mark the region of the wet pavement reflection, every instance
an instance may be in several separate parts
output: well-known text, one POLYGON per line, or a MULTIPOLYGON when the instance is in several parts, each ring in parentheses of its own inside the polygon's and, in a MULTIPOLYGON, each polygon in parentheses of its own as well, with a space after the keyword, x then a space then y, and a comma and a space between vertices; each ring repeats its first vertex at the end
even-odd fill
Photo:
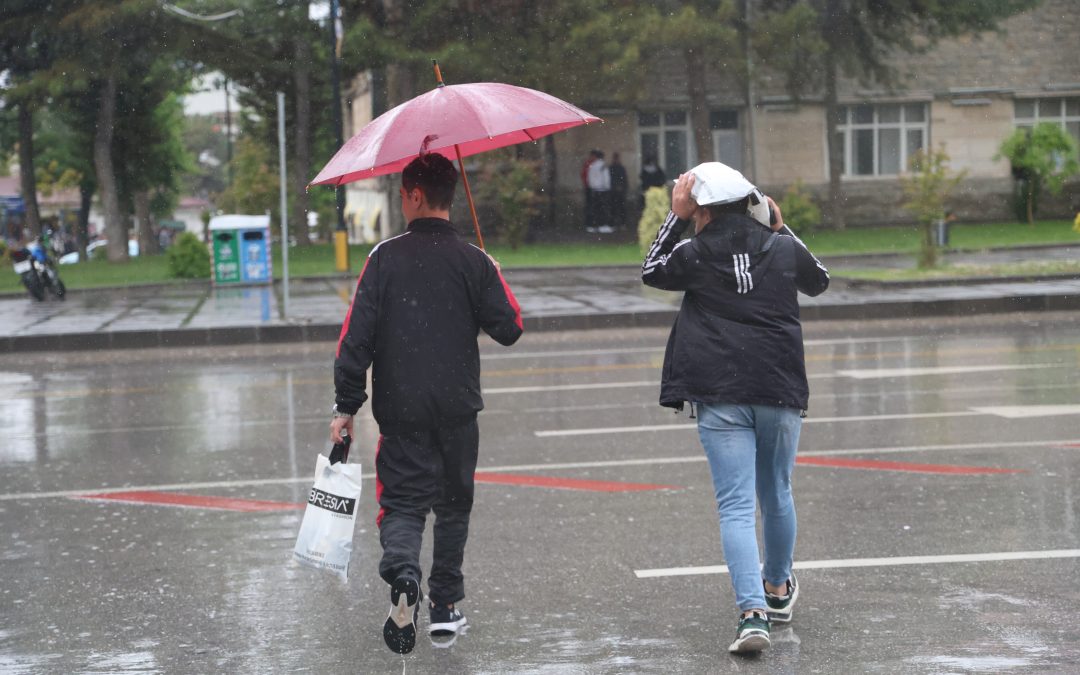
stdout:
MULTIPOLYGON (((449 645, 421 636, 414 653, 402 659, 386 650, 380 633, 388 592, 376 573, 379 550, 373 480, 365 478, 349 584, 289 563, 317 453, 327 450, 333 343, 0 356, 0 520, 0 672, 284 672, 535 673, 1069 672, 1080 662, 1080 525, 1080 314, 1045 313, 960 319, 808 324, 806 353, 812 393, 796 472, 801 596, 793 624, 773 627, 773 647, 759 658, 734 657, 725 652, 735 627, 734 603, 722 559, 711 484, 691 421, 655 405, 665 329, 532 333, 510 351, 484 341, 481 474, 466 564, 468 632, 449 645), (162 504, 163 495, 271 502, 280 508, 259 512, 162 504), (521 476, 551 478, 547 487, 521 485, 521 476)), ((370 417, 360 416, 352 458, 370 475, 378 432, 370 417)))

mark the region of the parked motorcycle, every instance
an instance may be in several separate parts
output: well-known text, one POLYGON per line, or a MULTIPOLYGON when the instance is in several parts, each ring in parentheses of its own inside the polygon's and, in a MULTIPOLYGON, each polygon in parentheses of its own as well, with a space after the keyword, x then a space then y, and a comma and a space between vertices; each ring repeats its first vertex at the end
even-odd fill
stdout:
POLYGON ((36 243, 12 252, 15 273, 19 274, 24 285, 32 297, 39 301, 43 301, 47 291, 59 299, 64 299, 66 290, 55 266, 42 247, 36 243))

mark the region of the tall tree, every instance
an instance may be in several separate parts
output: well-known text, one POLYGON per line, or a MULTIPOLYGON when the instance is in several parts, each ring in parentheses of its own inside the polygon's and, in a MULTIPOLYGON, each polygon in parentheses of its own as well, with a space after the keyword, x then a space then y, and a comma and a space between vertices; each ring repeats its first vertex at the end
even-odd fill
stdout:
MULTIPOLYGON (((241 104, 257 113, 241 124, 241 134, 259 134, 268 147, 276 146, 276 92, 285 92, 289 108, 286 115, 287 134, 292 143, 288 149, 291 215, 289 221, 291 236, 300 244, 309 244, 307 211, 321 202, 320 194, 306 192, 307 184, 313 176, 312 165, 316 150, 329 149, 332 144, 329 75, 329 48, 322 36, 320 23, 310 18, 308 0, 280 4, 269 12, 264 0, 235 0, 230 6, 242 10, 244 14, 230 19, 201 26, 199 61, 207 68, 221 71, 242 91, 241 104)), ((182 3, 194 7, 196 2, 182 3)))
POLYGON ((681 2, 667 11, 648 2, 642 9, 644 18, 638 38, 644 45, 653 42, 657 47, 680 51, 684 62, 692 132, 696 149, 698 162, 712 161, 714 157, 708 104, 706 96, 709 65, 725 67, 730 72, 743 76, 743 62, 741 55, 741 45, 732 23, 737 15, 731 0, 696 0, 692 2, 681 2))
MULTIPOLYGON (((110 260, 121 261, 127 258, 127 226, 121 192, 127 188, 118 174, 117 165, 127 165, 130 158, 119 155, 115 143, 118 138, 132 135, 129 121, 152 118, 154 107, 162 100, 151 101, 130 95, 155 77, 154 64, 177 54, 177 45, 190 43, 190 35, 184 25, 178 22, 154 0, 54 0, 38 6, 36 20, 47 27, 53 58, 49 68, 38 71, 33 78, 54 95, 80 93, 96 102, 93 124, 94 171, 105 219, 105 231, 109 241, 107 253, 110 260), (118 100, 123 97, 138 102, 118 111, 118 100), (118 135, 117 129, 122 123, 124 127, 118 135)), ((176 68, 156 71, 174 78, 176 68)), ((138 142, 129 143, 128 148, 140 147, 138 142)))
POLYGON ((0 18, 0 61, 7 70, 10 84, 4 94, 6 101, 17 108, 18 157, 20 166, 20 188, 26 211, 25 223, 31 237, 40 236, 41 226, 36 184, 34 134, 34 115, 44 98, 42 87, 34 78, 35 73, 48 67, 51 61, 51 51, 49 47, 49 30, 38 22, 42 8, 30 0, 10 0, 0 18))
POLYGON ((762 0, 766 14, 760 18, 759 25, 769 25, 769 31, 760 31, 765 38, 760 43, 759 60, 786 74, 789 89, 795 96, 807 92, 822 92, 824 96, 829 164, 829 197, 827 218, 838 230, 845 227, 841 178, 843 168, 842 147, 836 131, 839 123, 838 84, 841 77, 856 79, 867 85, 892 88, 900 85, 896 55, 929 49, 941 38, 971 32, 997 29, 1001 20, 1035 6, 1040 0, 965 0, 959 3, 940 0, 762 0))

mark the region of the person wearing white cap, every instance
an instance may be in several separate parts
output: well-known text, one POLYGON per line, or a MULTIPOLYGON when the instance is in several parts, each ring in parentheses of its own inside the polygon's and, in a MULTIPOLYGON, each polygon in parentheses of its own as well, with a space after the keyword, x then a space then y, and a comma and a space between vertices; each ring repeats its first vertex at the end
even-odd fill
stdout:
POLYGON ((755 653, 769 646, 770 624, 789 622, 799 590, 792 568, 796 531, 796 517, 790 480, 808 393, 797 292, 815 296, 828 288, 829 273, 784 223, 779 208, 739 172, 721 163, 710 161, 680 176, 673 189, 671 210, 641 268, 644 283, 655 288, 686 292, 666 346, 659 404, 680 410, 689 402, 710 467, 720 519, 721 540, 739 612, 736 636, 728 651, 739 653, 755 653), (759 505, 763 517, 764 567, 760 568, 754 505, 759 505), (692 223, 694 236, 681 240, 682 234, 692 223))

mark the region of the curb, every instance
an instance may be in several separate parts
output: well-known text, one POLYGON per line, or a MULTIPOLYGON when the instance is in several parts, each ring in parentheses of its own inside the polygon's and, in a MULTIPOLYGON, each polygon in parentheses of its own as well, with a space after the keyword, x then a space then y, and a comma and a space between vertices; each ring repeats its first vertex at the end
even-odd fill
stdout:
MULTIPOLYGON (((80 332, 72 333, 0 337, 0 353, 103 350, 227 346, 233 345, 336 341, 340 335, 341 324, 270 324, 272 325, 130 331, 80 332)), ((924 318, 938 316, 970 316, 980 314, 1080 310, 1080 294, 889 302, 835 305, 815 305, 800 307, 802 321, 831 321, 924 318)), ((523 318, 525 332, 669 327, 678 313, 677 307, 670 310, 600 314, 558 315, 523 318)))
POLYGON ((843 276, 843 272, 839 272, 831 279, 841 281, 851 288, 896 289, 906 289, 936 287, 965 286, 996 284, 1021 283, 1033 283, 1076 280, 1079 276, 1074 273, 1065 273, 1050 275, 1041 275, 986 277, 979 277, 961 278, 957 277, 928 280, 893 281, 882 281, 870 279, 863 279, 843 276))

